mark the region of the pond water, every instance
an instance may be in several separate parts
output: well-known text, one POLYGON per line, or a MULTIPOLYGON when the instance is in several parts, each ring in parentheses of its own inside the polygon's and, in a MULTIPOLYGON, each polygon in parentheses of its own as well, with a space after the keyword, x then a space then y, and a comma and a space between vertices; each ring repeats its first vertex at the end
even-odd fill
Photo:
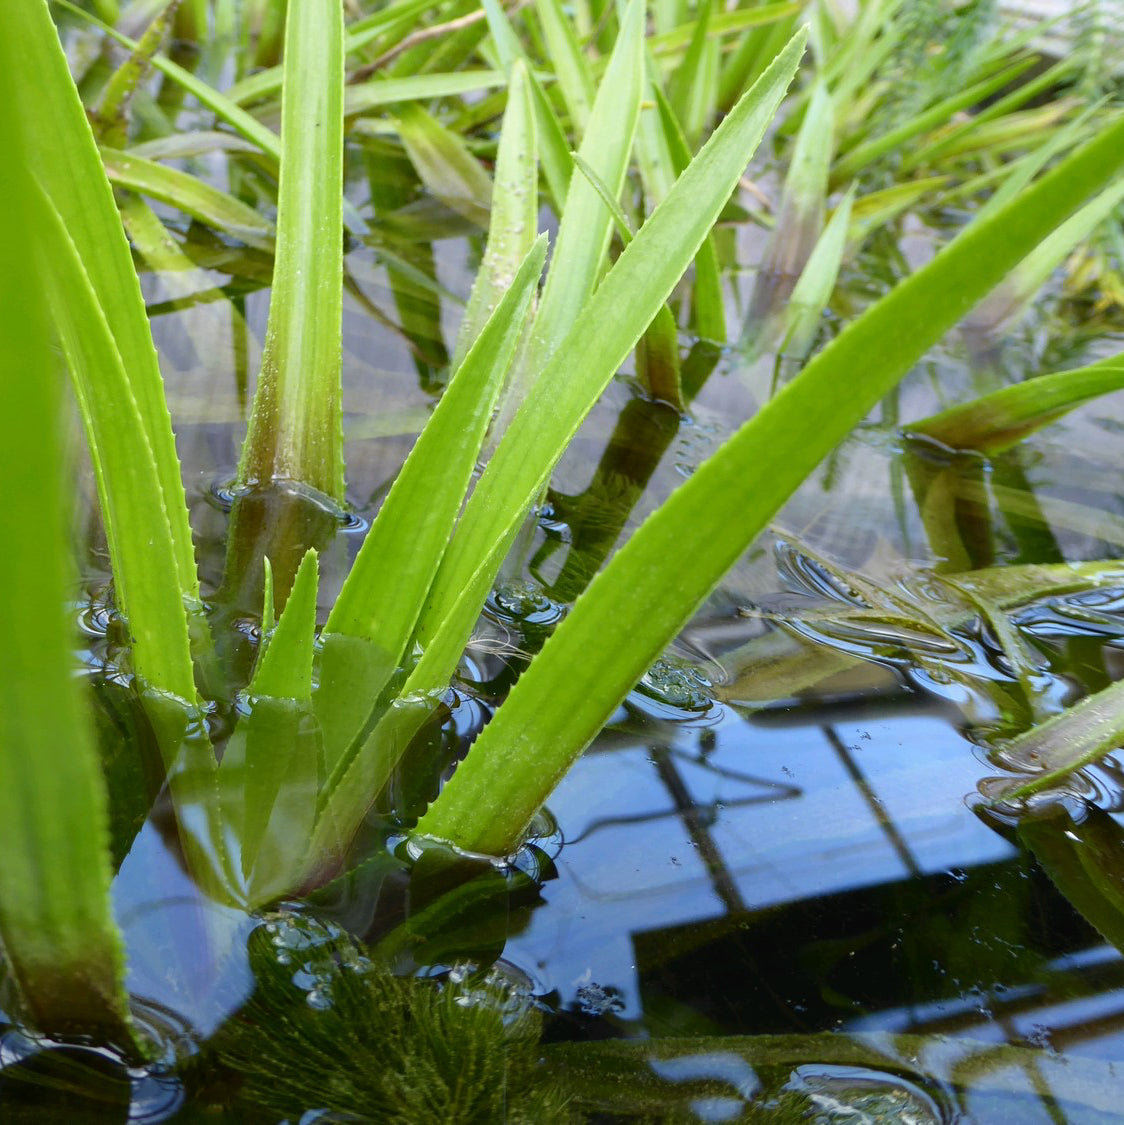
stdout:
MULTIPOLYGON (((136 1069, 80 1043, 55 1050, 12 1029, 0 1036, 0 1097, 8 1121, 443 1120, 424 1105, 383 1113, 355 1075, 380 1066, 388 1025, 340 1024, 380 962, 467 1010, 496 1014, 509 1028, 534 1016, 529 1078, 498 1070, 512 1089, 502 1119, 565 1120, 565 1110, 534 1101, 532 1085, 562 1085, 575 1120, 1057 1123, 1124 1119, 1124 959, 1055 884, 1010 820, 988 808, 1005 738, 1124 672, 1124 565, 1107 564, 1068 590, 1015 600, 998 621, 939 577, 960 570, 1124 557, 1124 501, 1114 452, 1124 418, 1116 401, 1095 403, 992 464, 908 443, 897 426, 973 392, 1119 350, 1120 335, 1087 336, 1068 325, 1079 311, 1053 294, 1000 342, 950 338, 803 488, 627 701, 555 793, 533 839, 509 869, 483 864, 465 871, 411 852, 396 823, 372 818, 368 863, 312 898, 255 919, 208 901, 184 874, 163 803, 146 817, 145 733, 119 680, 100 534, 87 508, 85 591, 75 610, 87 635, 86 666, 101 692, 104 732, 131 732, 137 752, 106 763, 134 780, 134 800, 115 807, 120 846, 115 908, 126 935, 138 1019, 165 1051, 158 1065, 136 1069), (272 972, 293 993, 285 1010, 253 996, 272 972)), ((492 600, 428 750, 450 761, 485 720, 523 662, 615 544, 768 395, 786 361, 680 338, 699 389, 685 417, 644 398, 628 370, 611 386, 559 467, 548 498, 492 600)), ((482 238, 464 218, 413 187, 388 211, 372 204, 372 170, 387 140, 369 136, 350 151, 349 196, 355 210, 344 311, 346 457, 353 519, 330 538, 321 588, 321 617, 439 390, 482 238)), ((267 260, 185 227, 200 268, 192 277, 142 275, 188 485, 206 598, 222 590, 231 483, 265 322, 267 260)), ((850 311, 933 251, 933 231, 951 217, 926 215, 874 244, 850 267, 835 308, 850 311)), ((1062 814, 1124 840, 1124 777, 1111 757, 1041 805, 1044 820, 1062 814)), ((729 323, 744 317, 762 236, 747 224, 737 231, 743 268, 726 279, 729 323)), ((253 654, 256 595, 241 593, 228 620, 232 666, 253 654)), ((255 169, 212 153, 188 163, 224 184, 255 169)))

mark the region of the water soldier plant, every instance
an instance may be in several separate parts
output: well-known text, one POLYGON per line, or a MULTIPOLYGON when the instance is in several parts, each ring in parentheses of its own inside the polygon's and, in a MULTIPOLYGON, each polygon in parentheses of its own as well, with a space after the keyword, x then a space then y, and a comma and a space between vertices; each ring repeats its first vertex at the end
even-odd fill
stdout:
MULTIPOLYGON (((587 54, 559 4, 543 0, 526 19, 552 64, 549 82, 501 5, 443 9, 431 40, 410 31, 424 5, 403 0, 347 24, 341 0, 289 0, 281 45, 277 5, 255 5, 259 70, 223 93, 158 52, 170 24, 188 40, 208 25, 206 4, 164 4, 137 40, 101 25, 131 52, 86 113, 51 14, 96 22, 68 1, 27 0, 0 13, 0 69, 4 262, 5 484, 12 527, 34 529, 37 549, 5 552, 3 588, 15 635, 38 643, 5 651, 0 833, 0 933, 19 1011, 31 1027, 56 1036, 88 1035, 142 1053, 151 1049, 131 1023, 122 942, 111 908, 110 807, 84 691, 72 674, 60 372, 68 372, 93 471, 113 577, 113 612, 125 640, 117 674, 139 701, 159 754, 185 865, 202 891, 222 907, 253 914, 311 892, 370 858, 362 836, 372 807, 396 817, 412 853, 512 858, 560 779, 788 497, 932 346, 987 298, 993 331, 1120 203, 1124 118, 1100 105, 1065 108, 1068 126, 1005 167, 1006 176, 960 174, 988 124, 1018 135, 1024 103, 1051 83, 1024 82, 1021 49, 986 45, 969 17, 902 122, 875 86, 864 118, 856 92, 908 5, 870 2, 850 28, 835 25, 820 5, 768 4, 729 12, 605 4, 581 35, 599 49, 587 54), (599 571, 616 533, 566 594, 574 602, 444 784, 416 748, 440 707, 513 546, 583 421, 633 351, 650 400, 683 411, 697 388, 678 354, 677 325, 724 344, 720 223, 757 147, 771 129, 794 133, 793 155, 744 335, 753 349, 783 342, 791 363, 782 387, 658 508, 599 571), (328 606, 319 567, 347 520, 340 375, 345 249, 364 227, 344 193, 345 135, 393 136, 431 195, 488 235, 440 396, 328 606), (268 328, 235 484, 224 574, 204 605, 176 444, 126 228, 136 257, 173 269, 199 269, 140 196, 173 206, 249 254, 273 254, 268 328), (805 363, 850 242, 954 178, 961 193, 1000 186, 956 238, 867 309, 805 363), (128 122, 152 66, 224 124, 221 134, 130 144, 128 122), (222 191, 162 162, 198 144, 248 154, 245 182, 222 191), (861 189, 910 140, 902 183, 861 189), (487 170, 471 125, 503 114, 487 170), (275 223, 245 202, 275 183, 275 223), (440 119, 426 105, 469 93, 452 118, 440 119), (975 126, 955 115, 1000 91, 975 126), (249 654, 235 625, 250 614, 259 640, 249 654), (931 101, 952 73, 972 92, 931 101), (538 231, 544 201, 558 218, 552 239, 538 231), (691 301, 676 301, 677 285, 693 269, 691 301), (810 41, 814 81, 797 79, 810 41), (828 219, 831 184, 848 186, 828 219)), ((917 423, 912 429, 949 446, 993 451, 1121 383, 1124 367, 1109 361, 1023 383, 917 423)), ((1117 744, 1118 689, 1110 688, 1024 737, 1072 748, 1015 799, 1117 744)), ((425 337, 409 287, 436 287, 432 261, 387 250, 399 313, 425 337)), ((443 346, 414 356, 425 379, 445 367, 443 346)), ((214 27, 233 29, 233 5, 212 5, 214 27)), ((371 170, 373 206, 390 198, 371 170)))

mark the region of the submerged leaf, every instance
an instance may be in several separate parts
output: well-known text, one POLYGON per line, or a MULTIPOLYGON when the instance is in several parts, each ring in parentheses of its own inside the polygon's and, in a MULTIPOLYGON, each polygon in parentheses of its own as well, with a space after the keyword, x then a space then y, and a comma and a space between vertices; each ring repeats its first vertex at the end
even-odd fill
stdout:
POLYGON ((213 1043, 221 1059, 242 1075, 239 1101, 246 1111, 296 1120, 308 1110, 396 1125, 436 1125, 447 1122, 506 1122, 537 1125, 573 1120, 556 1083, 544 1080, 539 1064, 539 1018, 529 995, 497 969, 481 974, 459 965, 442 982, 397 978, 343 930, 305 915, 281 913, 268 916, 250 938, 250 961, 258 984, 255 993, 213 1043))
POLYGON ((433 194, 450 208, 480 227, 486 227, 493 194, 491 178, 458 134, 445 127, 419 104, 409 103, 397 108, 394 120, 403 144, 421 180, 433 194))
POLYGON ((1002 748, 1004 763, 1011 769, 1031 775, 1027 779, 1004 788, 1002 798, 1003 802, 1017 802, 1060 782, 1079 769, 1100 759, 1124 743, 1124 681, 1117 681, 1005 743, 1002 748))
POLYGON ((965 1103, 989 1121, 1023 1122, 1047 1118, 1056 1111, 1067 1121, 1099 1121, 1116 1115, 1119 1095, 1114 1062, 1058 1056, 1044 1050, 978 1041, 964 1036, 834 1032, 814 1034, 683 1037, 551 1044, 543 1049, 546 1075, 575 1092, 573 1110, 595 1118, 697 1121, 699 1106, 720 1107, 725 1118, 771 1125, 830 1120, 842 1122, 907 1122, 928 1125, 955 1118, 965 1103))
POLYGON ((933 439, 950 448, 975 450, 990 455, 1004 451, 1078 406, 1124 387, 1124 356, 1116 355, 1078 369, 1043 375, 1007 386, 972 401, 960 404, 907 426, 907 430, 933 439))
POLYGON ((1019 821, 1018 834, 1060 891, 1083 916, 1108 941, 1124 953, 1124 831, 1115 819, 1097 806, 1088 805, 1076 819, 1059 804, 1037 815, 1024 817, 1019 821))

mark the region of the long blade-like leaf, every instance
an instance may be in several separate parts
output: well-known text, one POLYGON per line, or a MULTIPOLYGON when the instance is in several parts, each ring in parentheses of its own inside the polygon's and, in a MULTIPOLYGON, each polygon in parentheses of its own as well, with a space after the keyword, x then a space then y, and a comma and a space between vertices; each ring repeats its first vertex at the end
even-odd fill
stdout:
POLYGON ((273 250, 273 225, 245 203, 191 175, 121 150, 102 148, 101 153, 107 176, 114 185, 171 205, 217 230, 230 235, 252 246, 273 250))
MULTIPOLYGON (((572 175, 540 307, 536 316, 528 362, 529 375, 532 380, 573 324, 600 277, 613 223, 596 189, 583 177, 572 175)), ((644 72, 642 47, 643 7, 639 0, 630 0, 618 38, 591 112, 589 126, 578 153, 615 196, 620 193, 627 169, 638 119, 644 72)))
POLYGON ((546 241, 543 235, 526 255, 509 288, 452 379, 385 500, 329 616, 324 632, 320 690, 317 695, 317 710, 326 734, 328 768, 333 770, 375 706, 380 692, 401 661, 459 513, 497 396, 525 328, 526 318, 545 257, 546 241))
MULTIPOLYGON (((542 373, 473 494, 440 573, 420 628, 423 641, 432 641, 439 631, 450 648, 441 659, 443 666, 454 648, 459 656, 501 557, 519 522, 583 418, 673 288, 716 219, 775 112, 803 51, 803 35, 798 35, 719 128, 620 257, 584 310, 580 319, 542 373), (598 332, 588 332, 585 324, 601 325, 598 332)), ((452 671, 448 665, 438 682, 452 671)))
POLYGON ((908 426, 909 431, 930 437, 951 448, 976 450, 989 454, 1002 452, 1076 407, 1097 397, 1124 388, 1124 356, 1116 355, 1079 369, 1043 375, 1007 386, 970 402, 960 404, 908 426))
POLYGON ((418 826, 419 831, 474 850, 502 855, 515 846, 537 808, 637 679, 793 490, 920 356, 966 313, 1008 270, 1124 167, 1124 124, 1117 124, 1073 155, 1022 196, 981 223, 972 224, 939 255, 856 320, 691 477, 639 531, 592 584, 539 654, 418 826))
POLYGON ((175 556, 154 461, 124 363, 79 253, 51 202, 43 198, 39 225, 41 244, 49 248, 53 268, 44 271, 57 328, 71 373, 96 475, 119 602, 129 623, 134 668, 149 684, 191 702, 195 699, 187 620, 181 592, 168 578, 175 574, 175 556))
POLYGON ((341 348, 343 137, 343 24, 341 0, 292 0, 287 16, 282 126, 283 153, 279 197, 276 265, 262 366, 239 470, 240 484, 261 483, 277 478, 301 481, 342 502, 344 495, 340 390, 341 348))
POLYGON ((549 58, 558 80, 574 131, 578 137, 584 137, 590 122, 591 106, 594 99, 594 85, 588 62, 582 53, 571 21, 566 15, 559 0, 536 0, 535 9, 541 24, 549 58))
POLYGON ((73 663, 71 622, 65 608, 71 583, 68 505, 61 434, 61 378, 52 354, 34 225, 42 206, 28 170, 33 166, 13 87, 21 80, 17 57, 25 46, 17 39, 0 36, 0 146, 7 155, 0 167, 0 325, 0 492, 7 537, 0 554, 0 593, 7 632, 0 659, 0 938, 32 1021, 43 1032, 90 1032, 128 1043, 123 947, 110 910, 109 834, 106 795, 73 663))
POLYGON ((544 176, 555 204, 555 209, 560 212, 567 193, 572 167, 569 145, 549 99, 532 68, 531 60, 527 56, 501 4, 496 0, 482 0, 491 36, 504 69, 509 75, 516 59, 523 60, 534 106, 537 136, 544 176))
POLYGON ((518 60, 512 64, 507 107, 501 132, 495 167, 495 184, 485 253, 471 291, 458 338, 452 366, 457 367, 511 282, 521 263, 529 252, 537 235, 538 194, 537 189, 538 168, 534 110, 525 64, 518 60))
POLYGON ((137 279, 110 188, 105 179, 92 134, 44 0, 29 0, 25 3, 5 5, 0 20, 0 33, 21 47, 13 53, 15 101, 11 109, 28 123, 30 165, 58 212, 82 262, 128 378, 129 391, 137 406, 154 463, 169 531, 154 520, 153 534, 172 537, 173 569, 184 597, 198 599, 198 582, 183 485, 159 370, 137 279))
POLYGON ((799 33, 755 86, 731 112, 614 265, 518 413, 470 499, 428 602, 425 652, 403 688, 404 706, 391 710, 366 741, 346 775, 332 791, 319 840, 324 848, 335 849, 355 830, 394 760, 426 713, 425 697, 444 689, 464 649, 490 585, 526 511, 583 418, 666 299, 717 218, 772 119, 803 53, 805 35, 799 33), (597 332, 588 331, 586 323, 600 326, 597 332))
POLYGON ((1004 794, 1004 799, 1017 801, 1058 783, 1077 770, 1096 761, 1124 743, 1124 681, 1117 681, 1010 740, 1004 747, 1004 759, 1011 771, 1021 771, 1030 776, 1018 784, 1013 784, 1004 794))

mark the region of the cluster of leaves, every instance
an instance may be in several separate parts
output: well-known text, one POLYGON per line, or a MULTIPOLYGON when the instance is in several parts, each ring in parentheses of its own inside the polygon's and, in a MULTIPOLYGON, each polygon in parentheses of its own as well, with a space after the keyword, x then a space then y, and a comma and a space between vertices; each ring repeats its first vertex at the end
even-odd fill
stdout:
MULTIPOLYGON (((934 342, 1002 280, 1022 298, 1119 202, 1124 121, 1099 109, 1075 116, 1040 142, 1017 130, 1026 83, 964 124, 953 117, 1016 80, 1025 64, 1018 49, 984 46, 982 2, 904 115, 876 112, 864 137, 855 108, 879 60, 915 33, 899 0, 871 0, 850 25, 819 5, 762 4, 726 12, 671 3, 643 6, 580 5, 573 24, 554 0, 518 12, 401 0, 346 23, 339 0, 256 5, 167 3, 136 41, 65 0, 50 8, 94 32, 72 39, 92 132, 43 0, 0 16, 10 150, 20 155, 3 235, 38 271, 6 322, 17 359, 53 387, 43 308, 49 303, 86 430, 133 672, 158 737, 186 856, 198 881, 214 896, 252 909, 339 871, 360 825, 446 689, 509 547, 582 420, 634 347, 648 394, 682 410, 692 386, 678 366, 677 325, 723 343, 727 336, 716 225, 800 65, 810 13, 815 69, 785 119, 797 133, 748 327, 755 344, 781 338, 795 355, 808 354, 848 245, 931 190, 923 180, 844 195, 825 227, 828 190, 925 138, 927 172, 982 148, 1007 176, 965 232, 824 348, 654 515, 587 587, 415 829, 472 852, 510 854, 552 788, 627 692, 792 491, 934 342), (272 277, 270 320, 238 478, 219 612, 206 619, 166 401, 119 213, 140 260, 179 273, 179 299, 218 300, 272 277), (447 386, 386 499, 318 635, 318 537, 304 517, 310 494, 329 538, 345 499, 339 383, 344 221, 384 256, 421 377, 447 386), (488 235, 451 364, 429 303, 414 298, 437 289, 425 207, 386 170, 407 163, 442 210, 488 235), (239 80, 224 92, 159 51, 164 35, 202 36, 208 23, 233 46, 239 80), (263 635, 247 683, 224 658, 223 617, 252 603, 263 635), (367 159, 374 223, 351 214, 343 190, 345 135, 367 159), (206 730, 206 700, 231 701, 244 688, 220 764, 206 730), (232 153, 227 191, 187 174, 178 163, 216 150, 232 153), (214 118, 208 129, 182 135, 160 124, 186 91, 214 118), (539 187, 560 221, 541 295, 545 242, 537 235, 539 187), (112 74, 98 72, 106 37, 131 52, 112 74), (971 97, 931 101, 953 73, 970 82, 971 97), (178 208, 191 224, 171 230, 145 199, 178 208), (1019 138, 1012 148, 979 139, 994 120, 1019 138), (233 277, 226 295, 198 272, 206 265, 233 277), (157 97, 142 80, 150 66, 162 75, 157 97), (465 501, 482 450, 489 464, 465 501), (693 262, 693 285, 668 305, 693 262), (720 108, 726 115, 697 153, 720 108), (276 200, 276 223, 258 212, 276 200)), ((122 1033, 121 951, 106 903, 105 807, 77 697, 66 682, 65 623, 59 618, 41 662, 4 680, 5 770, 15 777, 4 853, 28 857, 29 869, 0 864, 0 930, 33 1018, 43 1026, 91 1026, 122 1033), (80 734, 66 740, 41 720, 44 700, 67 699, 51 716, 80 734), (66 839, 47 831, 66 811, 66 839)), ((1009 429, 1040 424, 1119 379, 1119 368, 1080 372, 1048 401, 987 403, 1009 429)), ((6 580, 31 613, 63 602, 64 573, 38 575, 23 552, 11 552, 6 580)), ((62 512, 59 460, 48 443, 32 457, 30 505, 62 512)), ((54 399, 27 405, 12 380, 12 436, 54 432, 54 399)), ((62 518, 44 531, 47 554, 63 559, 62 518)), ((106 0, 101 20, 128 19, 106 0)))

